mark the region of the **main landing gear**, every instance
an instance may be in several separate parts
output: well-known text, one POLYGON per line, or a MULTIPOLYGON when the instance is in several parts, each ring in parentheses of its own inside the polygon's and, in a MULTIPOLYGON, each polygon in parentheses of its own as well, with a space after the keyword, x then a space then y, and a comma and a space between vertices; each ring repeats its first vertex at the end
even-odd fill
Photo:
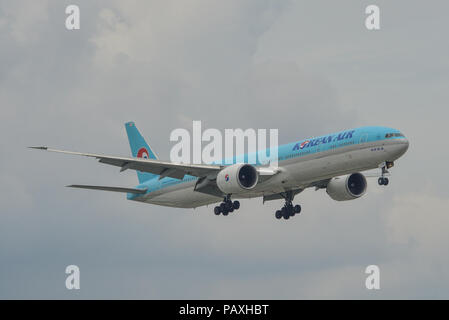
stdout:
POLYGON ((292 202, 294 196, 292 192, 288 191, 289 192, 286 192, 284 196, 285 200, 285 204, 284 205, 281 209, 276 211, 275 214, 276 219, 280 219, 283 218, 286 220, 292 217, 301 212, 301 206, 299 205, 293 205, 292 202))
POLYGON ((389 179, 384 175, 389 174, 389 173, 388 169, 392 167, 395 164, 392 162, 386 162, 382 165, 381 170, 381 177, 379 177, 378 182, 379 185, 382 185, 387 186, 389 183, 389 179))
POLYGON ((229 213, 239 209, 240 205, 239 201, 232 201, 229 194, 224 199, 222 203, 214 208, 214 214, 217 215, 223 214, 223 216, 227 216, 229 213))

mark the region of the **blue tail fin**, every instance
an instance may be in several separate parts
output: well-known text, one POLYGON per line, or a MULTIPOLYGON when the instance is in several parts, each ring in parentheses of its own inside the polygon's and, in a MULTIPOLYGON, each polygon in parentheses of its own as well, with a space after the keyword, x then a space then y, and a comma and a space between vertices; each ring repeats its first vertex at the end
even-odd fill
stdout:
MULTIPOLYGON (((133 157, 141 158, 158 159, 156 155, 150 147, 146 142, 136 127, 135 122, 127 122, 125 125, 126 130, 131 150, 133 157)), ((145 172, 137 171, 138 178, 140 184, 141 183, 159 176, 145 172)))

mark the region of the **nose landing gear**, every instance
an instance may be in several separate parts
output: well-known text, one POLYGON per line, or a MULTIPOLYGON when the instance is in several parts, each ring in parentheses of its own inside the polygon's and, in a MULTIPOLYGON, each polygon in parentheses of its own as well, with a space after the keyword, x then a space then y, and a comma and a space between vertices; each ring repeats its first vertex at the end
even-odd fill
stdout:
POLYGON ((230 195, 227 195, 224 199, 222 203, 214 208, 214 214, 217 215, 223 214, 223 216, 227 216, 227 215, 235 210, 237 210, 241 207, 239 201, 232 201, 230 195))
POLYGON ((379 177, 378 182, 379 185, 382 185, 387 186, 389 183, 389 179, 384 175, 389 174, 389 173, 388 169, 392 167, 395 164, 392 162, 386 162, 382 164, 381 170, 381 177, 379 177))
POLYGON ((389 184, 389 179, 385 177, 379 177, 378 182, 379 185, 385 185, 385 186, 389 184))

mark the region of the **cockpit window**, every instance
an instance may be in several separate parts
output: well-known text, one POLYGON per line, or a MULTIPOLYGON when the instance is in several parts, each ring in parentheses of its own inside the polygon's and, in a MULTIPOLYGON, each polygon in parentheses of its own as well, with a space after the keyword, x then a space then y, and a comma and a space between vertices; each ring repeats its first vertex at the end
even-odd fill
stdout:
POLYGON ((398 137, 403 137, 405 136, 401 133, 387 133, 385 136, 385 138, 398 137))

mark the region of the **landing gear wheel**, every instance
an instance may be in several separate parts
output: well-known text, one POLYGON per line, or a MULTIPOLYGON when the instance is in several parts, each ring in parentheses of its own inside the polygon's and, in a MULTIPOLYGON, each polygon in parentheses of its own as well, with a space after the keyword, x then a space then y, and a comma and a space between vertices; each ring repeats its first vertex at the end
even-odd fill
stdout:
POLYGON ((278 219, 285 218, 283 219, 287 220, 291 217, 292 217, 301 212, 301 206, 299 205, 293 205, 292 200, 293 202, 294 194, 292 191, 287 191, 289 192, 281 193, 281 196, 285 199, 285 203, 283 207, 275 212, 275 217, 278 219))
POLYGON ((288 207, 288 211, 290 216, 291 217, 295 216, 295 211, 293 205, 291 205, 288 207))
POLYGON ((214 208, 214 212, 217 216, 221 213, 225 216, 234 211, 234 210, 238 210, 240 208, 240 204, 239 201, 234 201, 234 203, 231 199, 231 195, 229 194, 224 197, 224 198, 222 203, 214 208))
POLYGON ((389 174, 389 173, 388 169, 392 167, 393 167, 394 163, 392 162, 388 162, 388 161, 384 163, 383 164, 381 168, 381 175, 378 180, 378 184, 381 185, 387 186, 389 183, 389 179, 384 176, 389 174))
POLYGON ((286 212, 286 211, 285 207, 283 207, 278 211, 280 211, 282 216, 284 216, 286 212))
POLYGON ((291 215, 290 211, 288 207, 284 207, 281 209, 283 217, 285 220, 289 219, 291 215))
POLYGON ((277 210, 275 213, 276 220, 277 219, 281 219, 283 215, 282 214, 281 210, 277 210))

